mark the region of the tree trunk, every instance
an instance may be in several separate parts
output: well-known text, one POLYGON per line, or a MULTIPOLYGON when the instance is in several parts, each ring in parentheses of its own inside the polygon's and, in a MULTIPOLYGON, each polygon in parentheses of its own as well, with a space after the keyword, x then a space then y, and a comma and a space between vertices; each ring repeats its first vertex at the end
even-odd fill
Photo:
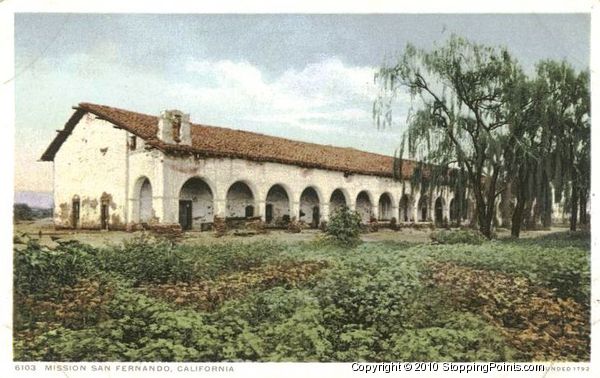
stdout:
POLYGON ((483 236, 484 235, 487 239, 492 239, 492 219, 487 216, 488 215, 484 213, 483 218, 484 219, 480 218, 479 230, 483 236))
POLYGON ((502 221, 501 226, 507 228, 511 227, 511 205, 510 200, 511 202, 512 196, 511 185, 509 185, 505 191, 501 195, 500 209, 502 221))
POLYGON ((483 198, 476 198, 476 206, 477 218, 479 230, 486 238, 491 239, 491 218, 488 222, 486 207, 484 203, 483 198))
POLYGON ((578 204, 579 192, 576 177, 573 178, 573 183, 571 197, 571 203, 570 226, 570 231, 576 231, 577 225, 577 215, 579 208, 578 204))
POLYGON ((584 190, 580 190, 581 194, 579 200, 579 205, 580 211, 579 215, 580 219, 580 224, 585 225, 589 224, 588 223, 587 214, 587 196, 584 192, 584 190))
MULTIPOLYGON (((543 210, 542 213, 542 225, 544 228, 548 228, 552 226, 552 208, 553 202, 552 193, 550 188, 549 181, 544 181, 544 189, 542 199, 543 210)), ((546 180, 546 176, 543 177, 546 180)))
POLYGON ((533 229, 533 205, 532 200, 526 200, 525 202, 524 200, 523 220, 524 226, 526 230, 530 230, 533 229))
POLYGON ((523 219, 523 215, 525 207, 525 200, 521 198, 517 197, 517 202, 512 216, 511 235, 516 238, 519 238, 523 219))
POLYGON ((494 206, 493 202, 491 205, 487 204, 477 205, 477 211, 478 217, 477 215, 479 230, 487 239, 492 239, 492 227, 494 215, 493 209, 488 209, 489 206, 494 206))
POLYGON ((533 214, 532 212, 531 224, 531 226, 530 224, 532 230, 537 230, 541 219, 542 205, 540 201, 539 197, 535 199, 535 203, 532 208, 533 214))

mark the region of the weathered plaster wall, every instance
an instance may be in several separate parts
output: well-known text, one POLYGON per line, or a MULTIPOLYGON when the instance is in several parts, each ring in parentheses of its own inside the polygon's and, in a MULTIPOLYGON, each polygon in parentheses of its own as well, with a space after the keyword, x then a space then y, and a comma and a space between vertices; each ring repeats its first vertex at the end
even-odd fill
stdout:
POLYGON ((56 227, 73 227, 73 200, 74 196, 79 196, 80 206, 78 228, 101 228, 101 210, 103 202, 107 205, 108 213, 108 229, 119 229, 124 228, 127 209, 126 200, 127 179, 126 170, 127 137, 124 131, 113 128, 111 124, 87 114, 83 117, 57 153, 54 159, 54 196, 55 206, 54 219, 56 227))

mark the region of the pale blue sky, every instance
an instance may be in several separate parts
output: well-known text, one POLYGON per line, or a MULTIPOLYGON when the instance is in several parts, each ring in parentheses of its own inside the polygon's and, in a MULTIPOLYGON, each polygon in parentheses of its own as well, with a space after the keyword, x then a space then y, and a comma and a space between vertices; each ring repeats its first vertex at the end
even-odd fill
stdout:
POLYGON ((452 32, 481 43, 506 46, 529 72, 539 59, 565 59, 578 69, 588 69, 590 16, 581 14, 555 15, 208 15, 37 14, 15 15, 16 171, 16 190, 51 190, 51 163, 35 163, 72 111, 71 106, 83 101, 99 103, 152 114, 167 108, 177 108, 190 113, 194 122, 220 125, 320 143, 347 146, 391 155, 397 145, 409 105, 406 97, 399 98, 396 115, 397 127, 377 132, 371 117, 371 106, 376 92, 373 83, 373 72, 386 58, 394 59, 408 42, 427 49, 442 44, 452 32))

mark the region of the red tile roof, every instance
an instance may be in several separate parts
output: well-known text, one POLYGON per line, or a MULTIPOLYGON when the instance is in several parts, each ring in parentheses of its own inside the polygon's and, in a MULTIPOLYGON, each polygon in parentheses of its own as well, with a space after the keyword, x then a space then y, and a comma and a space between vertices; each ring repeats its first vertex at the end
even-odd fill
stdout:
MULTIPOLYGON (((179 154, 192 154, 203 157, 223 157, 238 158, 256 161, 264 161, 295 165, 310 168, 315 168, 361 174, 393 177, 393 157, 347 148, 298 141, 251 132, 198 124, 192 124, 192 146, 187 146, 164 143, 157 138, 158 124, 158 117, 102 105, 86 103, 80 103, 72 117, 48 148, 42 157, 43 161, 52 161, 57 151, 84 114, 88 112, 144 139, 149 146, 160 149, 166 153, 179 154)), ((404 161, 402 168, 404 178, 410 177, 416 164, 412 161, 404 161)))

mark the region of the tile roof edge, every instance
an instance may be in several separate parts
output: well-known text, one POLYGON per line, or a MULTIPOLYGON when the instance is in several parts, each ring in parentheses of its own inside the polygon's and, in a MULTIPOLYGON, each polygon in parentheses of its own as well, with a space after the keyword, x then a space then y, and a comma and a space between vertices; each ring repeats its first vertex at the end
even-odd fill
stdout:
MULTIPOLYGON (((220 153, 216 151, 164 143, 157 138, 149 138, 143 135, 137 130, 126 123, 121 122, 108 114, 111 110, 129 113, 145 117, 159 118, 160 117, 110 106, 85 102, 81 102, 72 108, 76 110, 65 126, 65 130, 73 118, 79 113, 78 121, 72 125, 71 130, 85 113, 90 113, 145 140, 148 145, 165 153, 179 153, 194 156, 202 155, 208 157, 215 157, 219 158, 230 157, 261 162, 272 162, 308 168, 341 172, 345 174, 360 174, 390 178, 394 177, 391 166, 389 172, 360 169, 348 169, 341 167, 335 167, 324 164, 305 162, 298 160, 284 158, 255 156, 239 152, 230 152, 224 151, 220 153)), ((245 133, 290 142, 321 147, 325 147, 335 150, 350 151, 393 160, 394 156, 385 155, 357 149, 352 147, 345 147, 308 142, 269 135, 261 133, 218 126, 206 125, 195 123, 190 124, 195 127, 225 130, 240 133, 245 133)), ((56 153, 66 138, 61 139, 60 133, 51 143, 47 150, 42 156, 42 161, 52 161, 56 153)), ((413 160, 403 159, 405 163, 414 164, 419 162, 413 160)), ((404 180, 408 178, 403 175, 404 180)))

